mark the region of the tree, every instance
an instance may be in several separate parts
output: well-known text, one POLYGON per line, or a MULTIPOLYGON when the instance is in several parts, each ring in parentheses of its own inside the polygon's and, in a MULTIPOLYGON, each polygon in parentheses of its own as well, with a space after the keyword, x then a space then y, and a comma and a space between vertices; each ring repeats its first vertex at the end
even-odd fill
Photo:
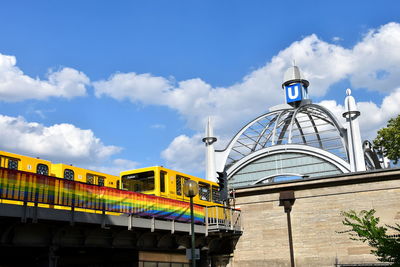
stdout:
POLYGON ((350 239, 364 242, 367 242, 369 246, 373 248, 371 251, 372 254, 377 256, 379 261, 384 262, 389 262, 393 263, 393 266, 400 266, 400 225, 398 224, 395 226, 386 225, 386 227, 382 226, 378 226, 380 219, 374 216, 376 210, 372 209, 368 211, 364 210, 358 213, 353 210, 346 212, 342 212, 341 215, 345 217, 342 222, 345 226, 350 227, 350 230, 339 233, 349 233, 350 239), (396 234, 390 235, 387 234, 388 228, 396 232, 396 234))
POLYGON ((400 158, 400 114, 395 118, 389 120, 386 128, 383 128, 378 131, 377 136, 373 142, 375 148, 382 149, 384 155, 389 159, 394 161, 394 164, 396 164, 400 158))

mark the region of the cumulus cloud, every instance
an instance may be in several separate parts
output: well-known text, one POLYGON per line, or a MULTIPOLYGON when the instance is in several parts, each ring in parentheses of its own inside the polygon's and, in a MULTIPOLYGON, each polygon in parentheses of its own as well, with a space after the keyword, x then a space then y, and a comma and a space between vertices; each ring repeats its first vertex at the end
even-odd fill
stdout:
POLYGON ((32 156, 40 156, 44 158, 67 163, 72 163, 81 166, 85 164, 98 162, 104 160, 113 155, 119 152, 121 148, 114 146, 107 146, 102 143, 100 139, 96 137, 92 131, 80 129, 70 124, 57 124, 47 127, 41 124, 34 122, 28 122, 22 117, 12 117, 0 115, 0 139, 2 140, 0 148, 4 150, 11 151, 32 156))
POLYGON ((65 67, 57 71, 50 71, 48 74, 48 80, 41 80, 37 78, 36 79, 24 74, 16 65, 16 58, 12 56, 0 54, 0 100, 9 102, 22 101, 28 99, 45 99, 51 97, 58 97, 71 98, 79 96, 84 96, 86 93, 86 86, 90 83, 89 79, 85 74, 74 69, 65 67))
MULTIPOLYGON (((370 140, 375 139, 377 130, 385 126, 388 120, 400 114, 400 88, 398 88, 384 98, 380 104, 378 105, 372 102, 358 102, 357 105, 359 110, 361 114, 359 118, 360 128, 362 138, 370 140)), ((345 120, 342 115, 345 111, 344 105, 340 104, 333 100, 319 102, 319 104, 327 108, 340 120, 342 124, 346 127, 345 120)))
POLYGON ((174 139, 169 146, 169 147, 162 152, 162 156, 167 162, 168 167, 179 171, 191 173, 204 170, 204 145, 201 141, 201 135, 198 134, 192 137, 189 137, 185 135, 181 135, 175 138, 174 139))
MULTIPOLYGON (((210 115, 214 117, 215 132, 225 139, 239 129, 244 123, 258 115, 267 112, 269 107, 283 102, 283 93, 280 87, 284 71, 291 65, 294 59, 311 83, 310 90, 310 96, 324 96, 333 85, 347 79, 354 89, 364 89, 389 94, 380 107, 373 103, 359 103, 360 110, 365 113, 365 117, 359 120, 364 124, 364 119, 371 115, 371 120, 361 126, 365 135, 369 137, 379 128, 383 126, 390 114, 398 111, 395 104, 398 100, 397 95, 400 82, 400 55, 397 51, 400 44, 400 23, 389 23, 377 29, 370 30, 353 48, 345 48, 336 42, 330 43, 320 39, 317 35, 313 34, 293 43, 281 51, 262 67, 250 73, 237 83, 227 87, 214 87, 199 78, 175 82, 170 79, 154 76, 150 74, 118 73, 105 80, 93 83, 97 97, 106 96, 120 100, 127 99, 133 102, 154 105, 162 105, 175 110, 186 120, 188 127, 200 133, 205 125, 206 117, 210 115)), ((172 166, 183 167, 191 164, 188 157, 175 157, 180 153, 177 149, 190 151, 195 155, 201 155, 195 149, 203 150, 199 143, 201 134, 197 134, 191 137, 183 136, 176 137, 162 155, 172 166)), ((331 107, 339 111, 342 107, 335 102, 331 102, 331 107)))
POLYGON ((323 41, 313 34, 293 43, 288 47, 280 52, 262 67, 250 73, 239 82, 231 86, 215 88, 198 78, 182 81, 175 83, 169 79, 148 74, 124 73, 119 73, 112 76, 107 80, 100 81, 93 83, 97 97, 108 96, 119 100, 128 99, 133 102, 162 105, 178 111, 186 120, 189 127, 198 131, 202 129, 207 116, 211 115, 215 117, 216 131, 223 134, 230 133, 240 124, 258 114, 265 112, 271 106, 282 102, 283 93, 280 88, 284 71, 292 64, 293 58, 299 64, 307 79, 311 81, 310 96, 323 96, 332 85, 344 79, 349 79, 353 87, 386 92, 392 92, 400 82, 400 68, 396 67, 400 65, 400 54, 396 52, 400 42, 400 24, 394 23, 389 23, 375 30, 368 32, 360 42, 350 49, 323 41))

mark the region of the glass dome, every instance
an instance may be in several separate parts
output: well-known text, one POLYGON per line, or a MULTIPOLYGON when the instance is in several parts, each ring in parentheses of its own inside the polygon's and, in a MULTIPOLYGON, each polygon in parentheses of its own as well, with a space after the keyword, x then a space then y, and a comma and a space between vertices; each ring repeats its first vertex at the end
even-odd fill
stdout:
POLYGON ((245 186, 255 184, 266 177, 284 173, 293 173, 300 176, 311 177, 337 174, 350 171, 349 167, 347 137, 346 130, 329 110, 319 105, 313 104, 308 101, 297 107, 287 107, 272 111, 261 116, 250 122, 238 132, 228 145, 226 149, 218 152, 225 155, 225 169, 228 174, 230 187, 245 186))
POLYGON ((299 144, 318 148, 331 153, 348 162, 348 157, 346 131, 336 119, 328 110, 321 106, 313 104, 307 104, 297 108, 290 108, 269 112, 257 118, 245 126, 232 140, 228 147, 230 151, 225 166, 228 168, 235 163, 250 154, 262 149, 269 147, 286 144, 299 144))

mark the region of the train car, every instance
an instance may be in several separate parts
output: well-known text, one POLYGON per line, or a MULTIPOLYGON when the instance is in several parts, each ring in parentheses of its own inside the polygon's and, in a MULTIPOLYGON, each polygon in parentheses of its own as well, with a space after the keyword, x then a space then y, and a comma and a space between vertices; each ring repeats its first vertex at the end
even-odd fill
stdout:
POLYGON ((16 170, 24 171, 49 176, 53 176, 58 178, 62 178, 70 180, 74 180, 91 184, 116 188, 119 188, 119 177, 74 166, 60 163, 55 164, 50 161, 42 159, 25 156, 4 151, 0 151, 0 167, 16 170))
POLYGON ((152 167, 142 168, 128 171, 124 171, 120 173, 122 189, 129 191, 147 194, 172 199, 189 202, 189 198, 184 195, 183 190, 183 185, 186 180, 193 180, 197 182, 199 186, 199 193, 193 199, 194 203, 204 206, 222 206, 221 202, 219 199, 219 188, 217 183, 179 172, 159 166, 154 166, 152 167))
POLYGON ((30 157, 16 154, 3 151, 0 151, 0 167, 16 170, 18 170, 35 173, 43 175, 50 175, 50 172, 52 163, 49 161, 37 158, 30 157))
MULTIPOLYGON (((22 171, 60 178, 82 182, 95 185, 105 186, 119 189, 120 178, 117 176, 107 174, 60 163, 55 164, 50 161, 32 157, 25 156, 4 151, 0 151, 0 167, 9 169, 22 171)), ((44 205, 39 203, 39 207, 66 209, 65 207, 44 205)), ((23 204, 18 202, 12 201, 0 200, 0 203, 19 204, 23 204)), ((89 210, 81 210, 83 211, 90 212, 89 210)))
POLYGON ((107 174, 86 169, 66 164, 59 163, 57 164, 51 164, 51 172, 52 176, 69 180, 77 181, 95 185, 104 186, 115 188, 119 189, 119 177, 117 176, 107 174))

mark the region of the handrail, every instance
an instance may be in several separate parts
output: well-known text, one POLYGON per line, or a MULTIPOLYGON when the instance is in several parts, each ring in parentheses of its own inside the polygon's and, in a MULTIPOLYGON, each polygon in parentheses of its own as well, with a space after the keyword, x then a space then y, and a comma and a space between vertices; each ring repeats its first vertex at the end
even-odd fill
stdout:
POLYGON ((241 226, 241 210, 223 206, 210 206, 206 208, 208 216, 206 218, 209 229, 222 229, 236 231, 242 231, 241 226))

